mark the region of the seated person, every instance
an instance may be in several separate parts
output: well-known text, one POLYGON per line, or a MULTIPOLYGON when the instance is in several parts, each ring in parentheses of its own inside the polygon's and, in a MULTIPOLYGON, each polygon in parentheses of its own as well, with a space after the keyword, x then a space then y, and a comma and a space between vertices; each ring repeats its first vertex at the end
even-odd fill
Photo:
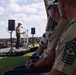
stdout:
POLYGON ((45 32, 42 36, 40 42, 39 41, 39 46, 35 54, 35 56, 39 56, 41 58, 43 54, 42 54, 47 47, 48 39, 48 38, 51 36, 52 32, 56 26, 57 25, 57 21, 56 23, 50 16, 49 20, 49 24, 47 24, 45 32), (55 23, 51 24, 51 21, 55 23))

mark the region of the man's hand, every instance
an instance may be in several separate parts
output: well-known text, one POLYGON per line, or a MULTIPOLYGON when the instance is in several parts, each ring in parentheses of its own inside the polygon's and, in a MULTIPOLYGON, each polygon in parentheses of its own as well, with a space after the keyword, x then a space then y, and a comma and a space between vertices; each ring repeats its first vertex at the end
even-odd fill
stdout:
POLYGON ((33 64, 35 63, 30 59, 31 60, 27 61, 28 62, 24 65, 28 68, 33 64))

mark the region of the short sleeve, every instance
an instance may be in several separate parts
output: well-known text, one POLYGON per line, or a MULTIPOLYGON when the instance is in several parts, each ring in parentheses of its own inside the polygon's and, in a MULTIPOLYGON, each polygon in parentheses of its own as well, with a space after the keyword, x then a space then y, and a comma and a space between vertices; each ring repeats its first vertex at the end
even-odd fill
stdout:
POLYGON ((51 32, 45 32, 42 37, 39 43, 40 45, 46 48, 47 47, 48 39, 51 35, 51 32))
MULTIPOLYGON (((60 39, 60 45, 56 53, 56 57, 55 62, 53 68, 54 68, 68 75, 76 75, 76 34, 73 32, 76 32, 76 25, 71 25, 67 30, 67 31, 63 33, 61 38, 60 39)), ((72 22, 72 24, 73 24, 73 23, 72 22)), ((75 22, 75 24, 76 24, 76 23, 75 22)))

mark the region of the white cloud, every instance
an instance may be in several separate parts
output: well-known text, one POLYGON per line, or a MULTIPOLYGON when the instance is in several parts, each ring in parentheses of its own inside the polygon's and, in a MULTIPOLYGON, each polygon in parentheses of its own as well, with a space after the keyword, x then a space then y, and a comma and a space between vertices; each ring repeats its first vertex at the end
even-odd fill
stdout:
POLYGON ((8 4, 8 6, 6 10, 9 12, 20 12, 20 8, 21 9, 19 5, 15 3, 12 3, 8 4))
POLYGON ((18 21, 20 21, 24 23, 29 22, 27 23, 32 22, 30 23, 34 22, 35 22, 35 23, 46 19, 46 16, 44 15, 31 15, 27 16, 26 14, 13 14, 15 15, 10 15, 11 17, 12 18, 18 21))
POLYGON ((26 2, 28 0, 9 0, 10 3, 22 2, 26 2))
POLYGON ((11 11, 15 12, 19 12, 16 14, 16 13, 12 15, 9 15, 13 18, 17 18, 16 19, 18 18, 19 20, 25 22, 23 21, 27 22, 25 21, 30 22, 35 21, 33 22, 37 21, 35 22, 40 21, 46 19, 46 13, 43 1, 42 3, 40 3, 34 4, 34 3, 30 5, 26 5, 20 6, 18 4, 14 3, 9 4, 7 10, 8 8, 8 10, 11 14, 11 11))
POLYGON ((1 16, 4 12, 4 8, 0 7, 0 14, 1 16))
POLYGON ((32 13, 36 13, 37 11, 37 9, 32 7, 30 6, 32 5, 27 5, 26 7, 25 5, 21 7, 21 12, 32 13))
POLYGON ((41 20, 39 16, 35 15, 30 15, 28 18, 29 21, 32 22, 39 22, 41 20))
POLYGON ((5 26, 3 27, 7 27, 6 23, 7 25, 7 22, 5 21, 0 21, 0 25, 5 26))
POLYGON ((19 0, 9 0, 10 3, 14 3, 18 1, 19 0))
POLYGON ((21 7, 21 11, 28 13, 34 13, 32 14, 39 13, 41 11, 46 12, 44 11, 45 9, 43 1, 42 3, 38 3, 34 4, 34 3, 30 5, 24 5, 21 7))
POLYGON ((11 18, 13 18, 17 21, 15 22, 20 22, 24 23, 28 21, 28 18, 26 14, 19 14, 21 13, 12 15, 11 14, 11 18))
POLYGON ((34 7, 40 10, 44 10, 44 2, 40 2, 42 3, 32 4, 32 7, 34 7))
POLYGON ((26 13, 31 14, 35 14, 41 12, 45 12, 44 9, 45 11, 45 7, 43 2, 34 4, 35 3, 28 5, 20 5, 16 3, 15 2, 17 2, 17 0, 14 0, 15 1, 13 2, 12 3, 13 0, 9 0, 11 1, 11 3, 8 4, 6 8, 6 12, 8 12, 12 13, 10 12, 14 13, 12 12, 18 13, 16 12, 21 13, 19 12, 23 13, 28 14, 26 13))

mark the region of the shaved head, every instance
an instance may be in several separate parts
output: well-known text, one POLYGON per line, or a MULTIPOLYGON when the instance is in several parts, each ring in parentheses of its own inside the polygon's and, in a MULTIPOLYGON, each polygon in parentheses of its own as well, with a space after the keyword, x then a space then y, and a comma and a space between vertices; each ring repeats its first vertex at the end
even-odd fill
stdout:
POLYGON ((63 16, 66 17, 70 22, 73 18, 74 16, 75 18, 76 14, 76 0, 58 0, 58 5, 60 13, 60 14, 63 18, 63 16))

